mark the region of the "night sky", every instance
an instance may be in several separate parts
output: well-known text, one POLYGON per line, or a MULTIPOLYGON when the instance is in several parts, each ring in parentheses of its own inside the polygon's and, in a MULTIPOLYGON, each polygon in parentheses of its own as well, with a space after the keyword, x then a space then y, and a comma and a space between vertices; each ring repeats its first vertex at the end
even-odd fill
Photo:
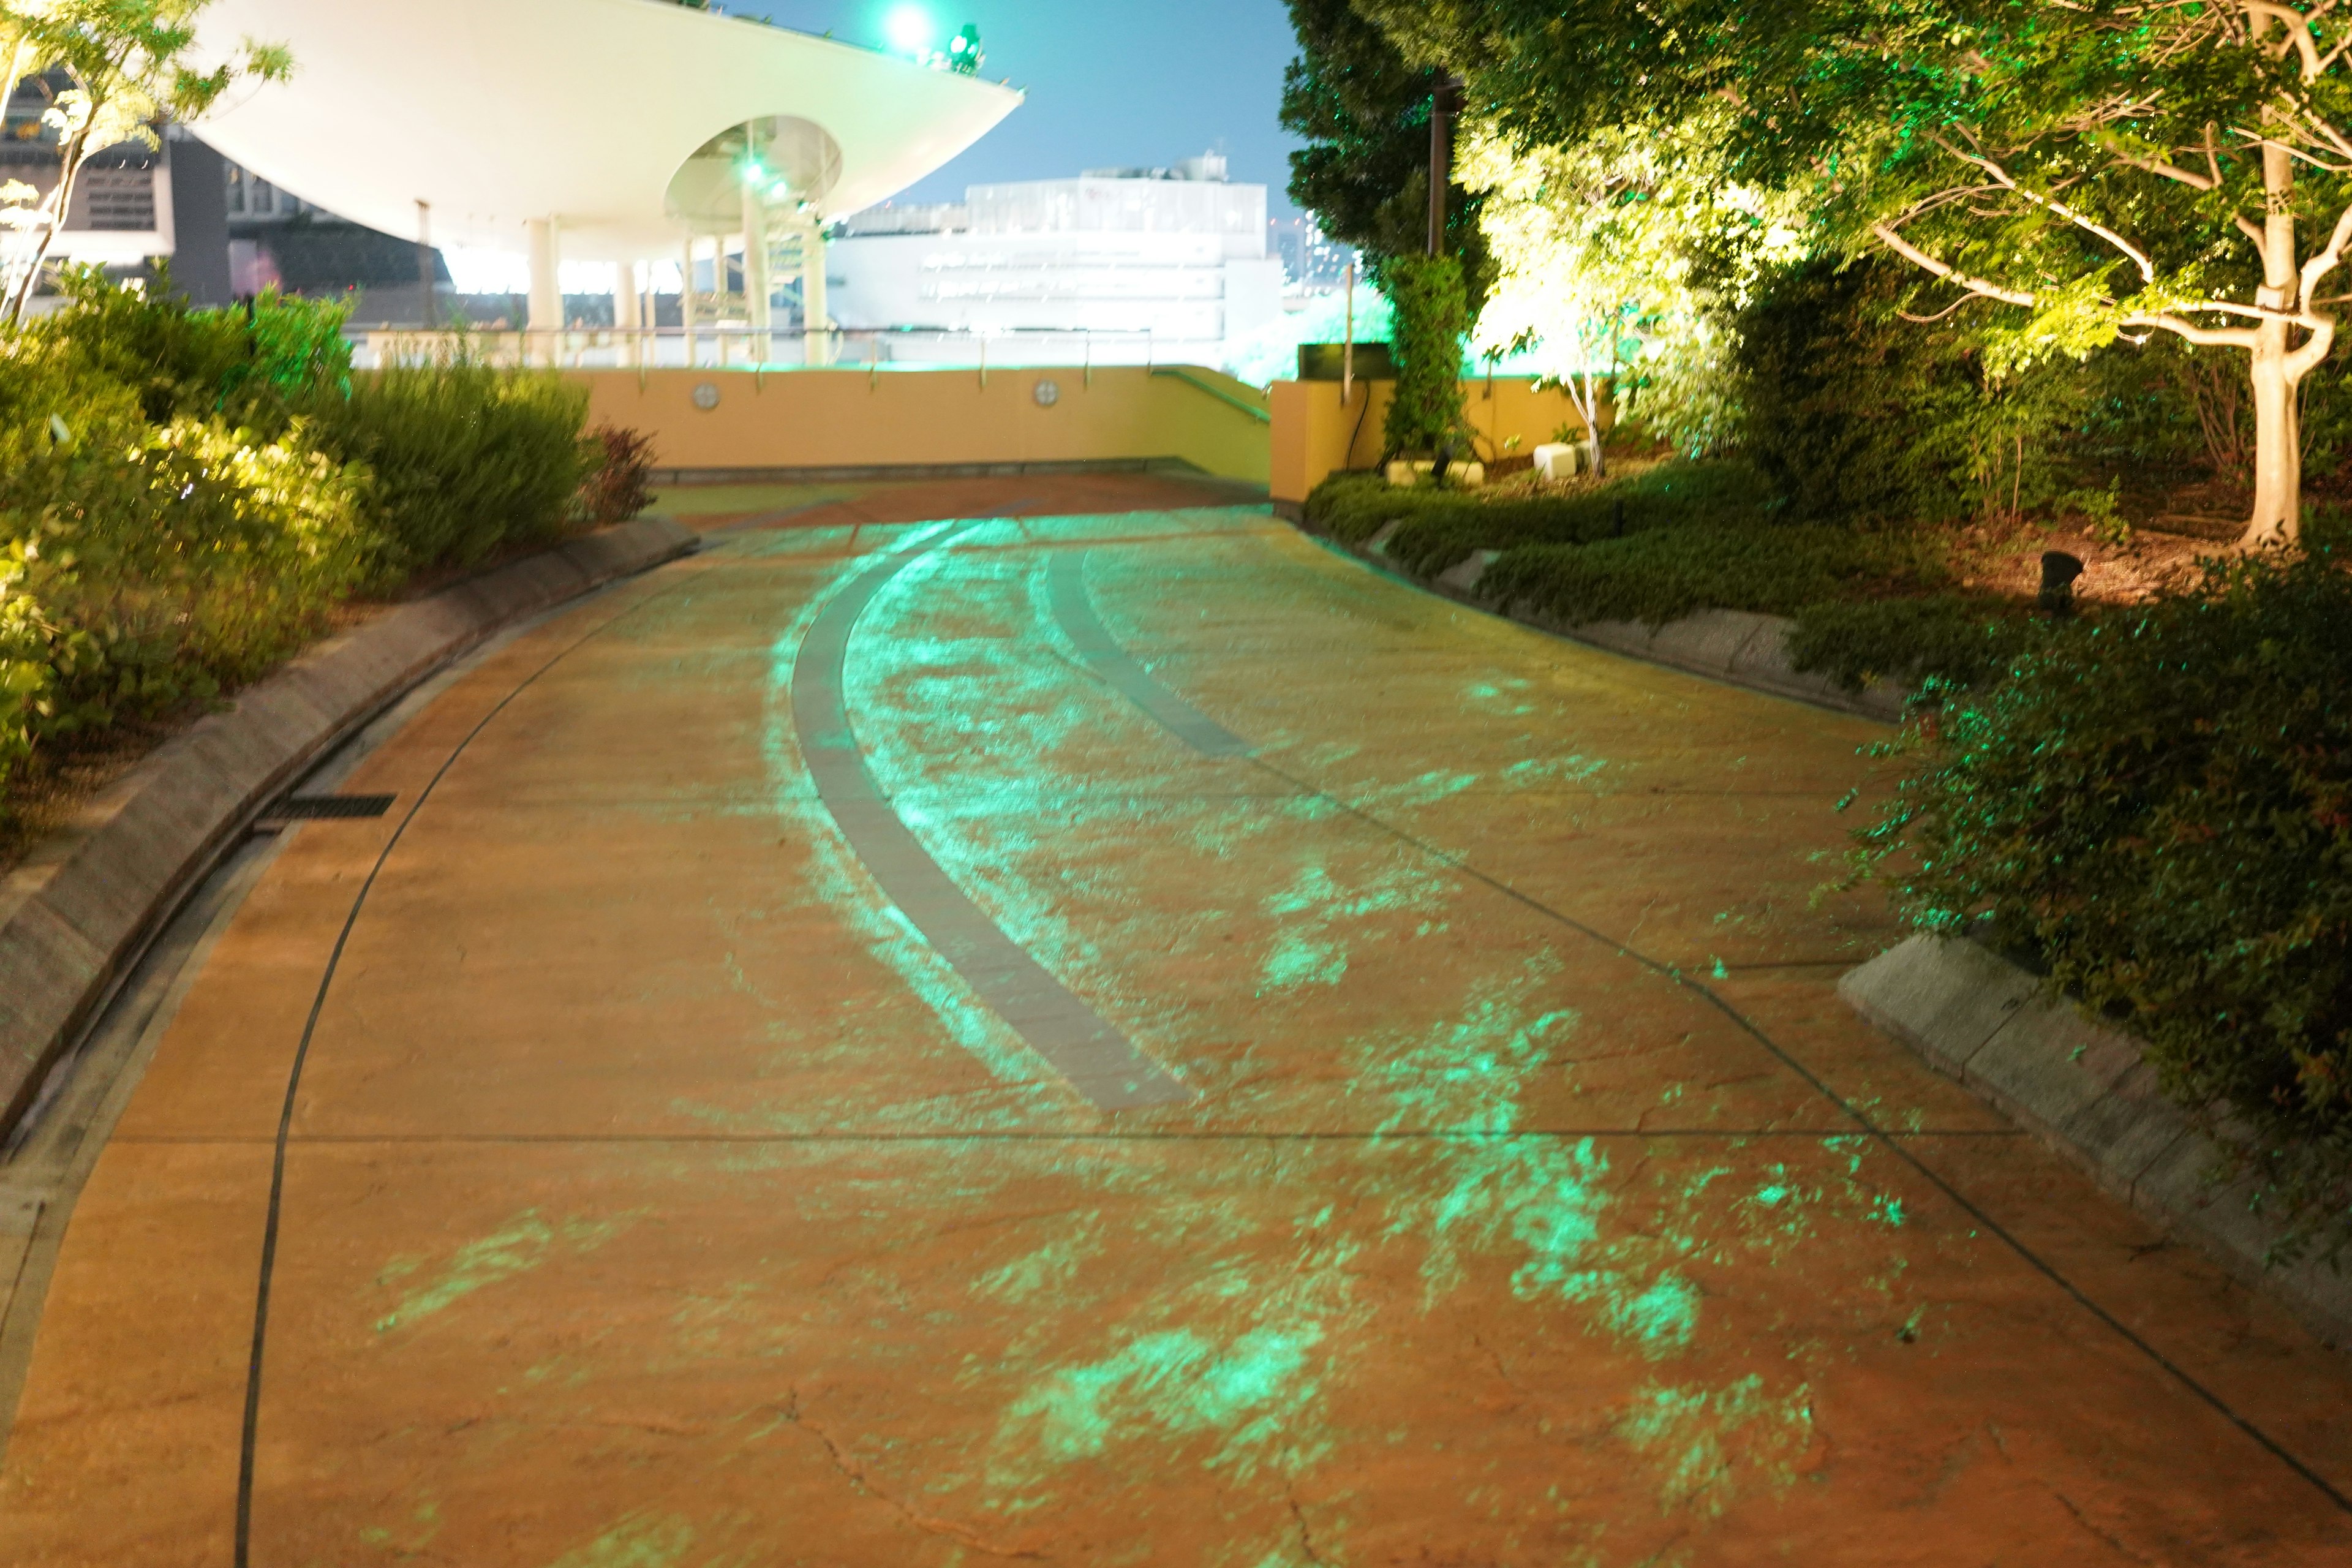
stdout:
MULTIPOLYGON (((1276 124, 1283 68, 1297 51, 1283 0, 1195 0, 1181 5, 1131 0, 913 0, 933 21, 939 45, 967 21, 980 26, 985 53, 984 75, 1027 89, 1029 100, 966 154, 897 199, 903 201, 957 201, 970 184, 1070 176, 1089 166, 1167 164, 1215 147, 1229 154, 1232 179, 1267 184, 1271 215, 1286 216, 1287 153, 1297 143, 1276 124)), ((737 15, 764 15, 782 25, 866 44, 881 44, 886 16, 906 0, 734 0, 725 7, 737 15)))

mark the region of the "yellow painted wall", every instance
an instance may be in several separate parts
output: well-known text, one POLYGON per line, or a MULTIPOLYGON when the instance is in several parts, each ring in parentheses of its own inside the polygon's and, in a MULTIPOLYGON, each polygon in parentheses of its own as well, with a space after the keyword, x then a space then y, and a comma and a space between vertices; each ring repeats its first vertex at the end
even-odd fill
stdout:
POLYGON ((1178 458, 1220 477, 1265 483, 1269 476, 1269 425, 1182 378, 1188 376, 1263 408, 1263 394, 1219 372, 1184 366, 1181 376, 1137 366, 1097 367, 1090 377, 1077 368, 991 370, 984 380, 976 370, 799 370, 758 374, 743 370, 593 370, 570 373, 590 387, 592 419, 646 431, 654 437, 656 468, 778 468, 1178 458), (692 390, 705 382, 719 390, 719 405, 708 413, 694 406, 692 390), (1049 408, 1035 402, 1035 386, 1047 378, 1056 383, 1060 398, 1049 408))
MULTIPOLYGON (((1339 383, 1283 381, 1272 387, 1273 419, 1270 493, 1274 500, 1298 501, 1333 470, 1370 468, 1381 455, 1383 424, 1395 384, 1386 381, 1355 383, 1352 398, 1342 405, 1339 383)), ((1538 390, 1530 379, 1496 377, 1463 382, 1468 420, 1480 437, 1479 454, 1484 458, 1512 449, 1524 453, 1552 439, 1562 426, 1571 426, 1581 439, 1582 423, 1566 392, 1558 388, 1538 390), (1512 437, 1517 437, 1517 448, 1506 448, 1512 437)), ((1601 417, 1604 431, 1612 422, 1605 408, 1601 417)))

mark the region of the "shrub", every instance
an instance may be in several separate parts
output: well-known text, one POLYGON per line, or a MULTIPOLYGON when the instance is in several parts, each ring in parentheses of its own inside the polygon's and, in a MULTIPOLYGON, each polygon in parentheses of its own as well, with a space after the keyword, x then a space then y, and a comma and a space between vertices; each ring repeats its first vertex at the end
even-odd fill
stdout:
POLYGON ((1946 686, 1973 686, 2000 678, 2039 633, 2041 626, 2001 601, 1955 594, 1937 594, 1919 597, 1816 602, 1797 609, 1789 644, 1793 668, 1827 674, 1849 690, 1859 691, 1881 677, 1909 688, 1933 679, 1946 686))
POLYGON ((1361 543, 1391 521, 1404 521, 1387 545, 1388 553, 1412 571, 1431 575, 1447 569, 1478 548, 1499 549, 1528 542, 1578 543, 1665 527, 1721 525, 1761 521, 1765 515, 1755 474, 1738 462, 1672 462, 1594 489, 1561 495, 1494 498, 1473 493, 1391 486, 1378 475, 1334 474, 1317 488, 1305 503, 1308 521, 1347 542, 1361 543))
POLYGON ((454 362, 391 367, 356 378, 348 395, 313 393, 305 402, 326 445, 373 469, 372 508, 387 547, 379 575, 390 580, 430 567, 471 565, 505 546, 554 538, 575 521, 575 499, 598 456, 582 436, 587 411, 587 392, 552 373, 506 373, 461 359, 454 362))
POLYGON ((214 417, 145 422, 134 390, 90 374, 55 341, 20 340, 0 362, 0 764, 14 766, 44 738, 165 707, 254 676, 299 646, 363 577, 377 548, 363 514, 367 476, 320 451, 299 423, 274 440, 214 417))
POLYGON ((1522 605, 1570 624, 1628 619, 1656 626, 1708 607, 1790 616, 1812 603, 1879 592, 1916 593, 1942 584, 1947 574, 1935 546, 1901 531, 1814 524, 1765 524, 1717 528, 1659 528, 1582 545, 1529 544, 1505 551, 1480 579, 1481 594, 1506 604, 1522 605))
POLYGON ((631 520, 642 512, 653 499, 649 482, 653 462, 652 437, 643 433, 605 424, 590 434, 600 460, 583 484, 579 509, 591 526, 604 526, 631 520))
POLYGON ((2063 628, 2021 658, 2011 677, 1974 695, 1951 693, 1935 731, 1915 725, 1902 744, 1918 761, 1885 813, 1865 834, 1868 860, 1903 856, 1895 900, 1913 924, 1941 933, 1972 932, 2033 957, 2053 985, 2140 1038, 2166 1091, 2231 1136, 2295 1222, 2294 1239, 2324 1238, 2332 1254, 2352 1232, 2352 579, 2323 554, 2214 566, 2202 583, 2130 615, 2063 628))
POLYGON ((280 297, 273 289, 242 310, 194 310, 172 290, 168 268, 159 263, 155 282, 147 292, 114 283, 95 267, 68 269, 61 280, 66 305, 26 330, 25 341, 47 346, 89 378, 132 388, 149 423, 219 416, 275 436, 286 426, 290 403, 324 391, 349 391, 352 353, 342 332, 349 307, 280 297))

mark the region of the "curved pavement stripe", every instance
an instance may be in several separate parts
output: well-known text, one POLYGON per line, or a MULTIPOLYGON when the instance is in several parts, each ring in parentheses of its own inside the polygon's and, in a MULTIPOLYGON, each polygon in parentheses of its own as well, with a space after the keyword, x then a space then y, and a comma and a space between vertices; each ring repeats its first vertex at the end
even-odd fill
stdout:
POLYGON ((1086 551, 1055 552, 1048 567, 1049 595, 1055 617, 1092 669, 1113 688, 1164 728, 1202 753, 1213 756, 1244 756, 1254 750, 1249 742, 1222 727, 1164 687, 1113 638, 1092 608, 1085 583, 1086 551))
POLYGON ((859 575, 819 613, 796 656, 791 684, 793 720, 802 752, 821 799, 854 850, 894 903, 986 1005, 1016 1031, 1033 1049, 1098 1108, 1116 1110, 1189 1100, 1194 1092, 1147 1057, 1015 943, 955 885, 906 826, 874 780, 857 745, 845 706, 845 670, 848 642, 865 608, 886 584, 925 551, 950 543, 975 524, 934 537, 925 548, 891 556, 859 575))

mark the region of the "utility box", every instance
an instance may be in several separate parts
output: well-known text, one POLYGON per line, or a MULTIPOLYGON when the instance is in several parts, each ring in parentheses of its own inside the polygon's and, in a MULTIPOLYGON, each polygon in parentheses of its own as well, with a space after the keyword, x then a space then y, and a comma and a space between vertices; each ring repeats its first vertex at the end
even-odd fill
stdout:
MULTIPOLYGON (((1297 379, 1302 382, 1341 382, 1345 344, 1326 342, 1299 344, 1297 379)), ((1389 343, 1381 341, 1355 342, 1353 350, 1353 375, 1359 381, 1391 381, 1396 378, 1389 343)))

